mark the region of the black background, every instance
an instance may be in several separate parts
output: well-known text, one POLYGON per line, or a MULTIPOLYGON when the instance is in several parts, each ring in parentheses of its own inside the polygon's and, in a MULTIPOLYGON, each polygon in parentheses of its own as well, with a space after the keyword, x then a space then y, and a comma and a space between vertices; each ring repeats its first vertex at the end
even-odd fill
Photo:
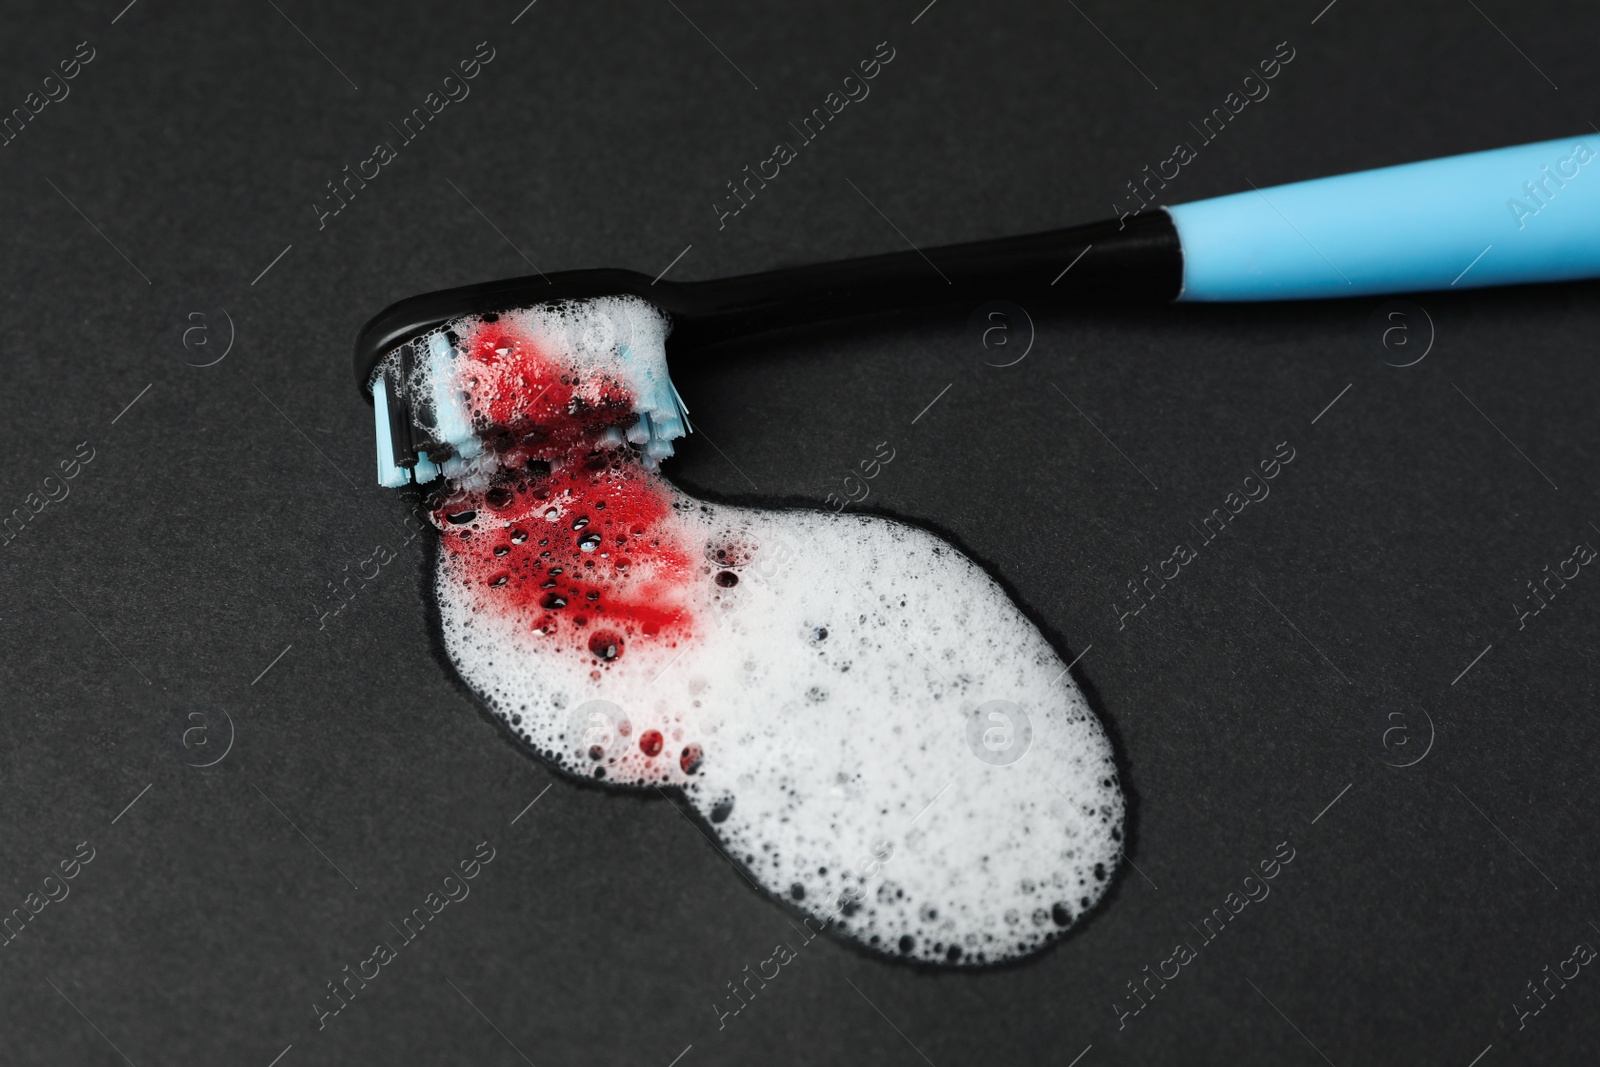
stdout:
POLYGON ((1135 806, 1128 869, 1091 924, 1034 960, 988 973, 918 972, 820 939, 720 1032, 712 1004, 791 929, 666 801, 574 787, 512 747, 453 678, 435 649, 423 541, 404 541, 405 502, 373 485, 370 414, 350 381, 349 348, 359 324, 394 298, 528 271, 621 266, 698 277, 1040 229, 1108 216, 1114 200, 1284 40, 1297 57, 1167 191, 1172 202, 1353 169, 1592 131, 1598 17, 1592 4, 1232 4, 938 4, 762 6, 689 0, 610 4, 465 2, 336 9, 299 1, 10 4, 0 102, 9 111, 84 39, 97 57, 0 155, 3 514, 86 440, 95 457, 1 554, 0 910, 10 911, 82 840, 97 857, 0 955, 0 1034, 6 1062, 259 1064, 424 1063, 644 1064, 763 1062, 1045 1062, 1116 1063, 1470 1063, 1570 1061, 1600 1033, 1592 967, 1520 1027, 1514 999, 1594 928, 1594 675, 1600 584, 1588 571, 1521 630, 1514 603, 1595 529, 1595 285, 1416 295, 1410 359, 1434 329, 1432 352, 1411 368, 1387 367, 1371 319, 1381 300, 1033 316, 1035 344, 1016 366, 975 344, 963 307, 913 323, 755 341, 675 369, 698 427, 668 471, 690 491, 746 501, 821 502, 881 440, 897 449, 865 507, 939 528, 998 575, 1068 655, 1118 742, 1135 806), (311 1003, 484 839, 498 852, 472 889, 320 1033, 311 1003), (884 39, 897 50, 871 90, 722 231, 711 204, 884 39), (1271 890, 1120 1031, 1116 999, 1285 839, 1298 853, 1271 890), (1125 590, 1286 439, 1297 458, 1159 600, 1118 630, 1125 590), (323 230, 311 205, 483 40, 496 54, 473 85, 323 230), (176 739, 191 709, 236 726, 231 752, 207 770, 176 739), (398 557, 325 627, 329 589, 380 544, 398 557))

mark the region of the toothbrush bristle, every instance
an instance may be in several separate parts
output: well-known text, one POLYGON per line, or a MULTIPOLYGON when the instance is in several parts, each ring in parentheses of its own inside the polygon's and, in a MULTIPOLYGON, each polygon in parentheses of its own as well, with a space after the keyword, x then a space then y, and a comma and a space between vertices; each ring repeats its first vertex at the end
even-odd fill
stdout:
POLYGON ((505 453, 517 451, 522 462, 539 459, 539 405, 563 397, 563 403, 593 410, 597 418, 616 420, 603 439, 607 447, 636 447, 646 469, 653 471, 674 452, 672 441, 690 431, 686 409, 667 371, 664 345, 670 324, 665 315, 638 297, 622 296, 567 301, 487 315, 464 315, 390 352, 375 368, 372 384, 377 423, 380 485, 424 484, 442 476, 458 488, 483 487, 501 465, 505 453), (468 397, 479 378, 496 382, 493 409, 474 410, 468 397), (632 411, 612 409, 626 395, 632 411), (555 373, 542 377, 550 367, 564 368, 558 382, 555 373))
POLYGON ((374 386, 374 409, 377 455, 377 471, 379 484, 388 488, 400 488, 410 481, 410 473, 397 464, 393 448, 393 437, 387 384, 381 375, 374 386))

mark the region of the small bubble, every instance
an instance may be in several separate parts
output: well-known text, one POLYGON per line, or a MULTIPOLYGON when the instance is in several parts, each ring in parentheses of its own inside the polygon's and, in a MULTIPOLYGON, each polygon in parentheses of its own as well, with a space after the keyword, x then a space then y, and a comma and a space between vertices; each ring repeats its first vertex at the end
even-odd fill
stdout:
POLYGON ((578 542, 578 547, 585 552, 592 552, 601 545, 602 537, 597 533, 589 533, 580 538, 578 542))
POLYGON ((681 769, 688 775, 694 775, 703 763, 703 749, 698 743, 691 743, 682 750, 679 760, 681 769))
POLYGON ((717 585, 725 588, 729 588, 737 585, 739 581, 738 575, 731 571, 724 570, 716 574, 715 581, 717 585))
POLYGON ((621 656, 623 645, 622 639, 616 634, 609 631, 601 630, 593 634, 588 641, 588 648, 596 657, 604 661, 613 661, 621 656))

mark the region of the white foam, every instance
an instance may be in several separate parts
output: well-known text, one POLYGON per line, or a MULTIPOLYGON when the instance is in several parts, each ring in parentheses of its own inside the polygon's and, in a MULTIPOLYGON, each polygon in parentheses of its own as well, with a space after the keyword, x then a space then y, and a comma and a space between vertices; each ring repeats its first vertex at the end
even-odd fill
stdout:
MULTIPOLYGON (((462 677, 521 740, 567 771, 627 788, 678 787, 732 858, 773 895, 876 951, 932 962, 975 966, 1032 953, 1079 922, 1106 890, 1121 853, 1124 806, 1109 740, 1055 651, 988 574, 929 532, 878 517, 729 507, 696 500, 637 470, 672 506, 649 535, 680 549, 688 565, 637 562, 627 581, 664 583, 688 622, 654 637, 630 631, 622 654, 609 661, 530 625, 527 613, 505 610, 502 585, 486 580, 481 559, 441 550, 436 585, 446 648, 462 677), (642 751, 651 730, 663 737, 658 755, 642 751)), ((650 392, 639 404, 652 431, 679 417, 657 334, 647 351, 636 330, 626 353, 614 343, 586 347, 584 315, 570 306, 553 322, 545 313, 518 313, 547 340, 566 329, 558 354, 573 363, 606 358, 650 392)), ((518 521, 480 507, 472 521, 446 528, 472 547, 504 542, 518 521)), ((648 441, 636 425, 603 434, 608 453, 627 465, 648 462, 648 441)), ((571 538, 567 505, 540 505, 534 537, 571 538)))

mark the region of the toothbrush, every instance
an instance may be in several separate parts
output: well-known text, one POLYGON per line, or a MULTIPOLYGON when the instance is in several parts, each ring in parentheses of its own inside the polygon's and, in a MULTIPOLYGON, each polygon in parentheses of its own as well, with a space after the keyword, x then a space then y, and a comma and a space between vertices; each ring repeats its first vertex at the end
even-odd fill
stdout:
POLYGON ((977 563, 932 533, 878 515, 737 506, 695 499, 656 473, 689 423, 667 369, 671 352, 798 324, 1006 296, 1036 305, 1114 298, 1187 301, 1308 298, 1600 276, 1600 165, 1582 140, 1553 142, 1248 192, 1068 230, 703 282, 677 283, 620 270, 581 271, 480 285, 406 300, 377 316, 358 337, 355 373, 373 398, 380 485, 443 484, 426 506, 439 535, 433 566, 439 637, 459 677, 519 743, 564 772, 619 789, 670 790, 749 883, 868 952, 947 968, 1018 961, 1069 934, 1103 901, 1125 859, 1127 801, 1109 736, 1070 674, 1072 666, 977 563))
MULTIPOLYGON (((673 282, 622 269, 592 269, 490 282, 413 297, 392 305, 367 323, 357 339, 354 364, 359 387, 374 397, 380 483, 395 486, 457 474, 483 446, 442 391, 406 389, 409 374, 374 373, 382 359, 399 347, 407 373, 413 359, 448 362, 451 348, 438 330, 457 317, 608 296, 637 296, 657 308, 669 319, 673 353, 772 330, 857 316, 973 302, 998 296, 1064 306, 1086 299, 1199 302, 1313 299, 1600 278, 1600 139, 1583 136, 1473 153, 1252 190, 1067 229, 701 281, 673 282)), ((680 400, 666 381, 650 408, 669 425, 650 438, 654 459, 670 452, 669 440, 687 429, 680 400)))

